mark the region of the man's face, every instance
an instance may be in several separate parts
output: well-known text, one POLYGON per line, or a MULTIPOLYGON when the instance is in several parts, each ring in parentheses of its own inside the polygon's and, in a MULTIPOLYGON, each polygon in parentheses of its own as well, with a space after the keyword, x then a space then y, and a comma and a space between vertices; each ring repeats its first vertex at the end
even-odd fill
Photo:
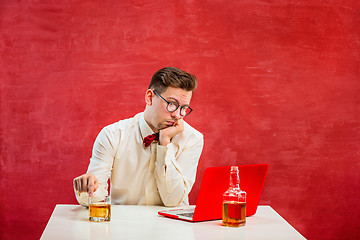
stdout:
POLYGON ((168 87, 164 93, 160 93, 163 98, 170 102, 177 102, 180 106, 177 110, 173 112, 169 112, 167 109, 167 103, 161 98, 152 91, 152 104, 147 106, 146 112, 145 119, 153 130, 157 132, 162 129, 172 126, 178 120, 184 118, 180 114, 180 110, 181 106, 185 105, 190 105, 190 101, 192 96, 192 91, 188 91, 178 88, 168 87))

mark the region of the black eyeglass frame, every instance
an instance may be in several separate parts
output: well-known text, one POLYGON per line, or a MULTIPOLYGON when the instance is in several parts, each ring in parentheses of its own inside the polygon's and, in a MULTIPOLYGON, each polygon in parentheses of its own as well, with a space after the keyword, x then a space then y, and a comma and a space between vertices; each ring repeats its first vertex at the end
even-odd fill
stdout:
POLYGON ((181 108, 178 102, 167 101, 166 99, 159 94, 156 90, 152 90, 152 91, 167 103, 166 109, 170 112, 174 112, 180 107, 180 115, 183 117, 185 117, 189 115, 193 110, 190 106, 186 105, 181 106, 181 108), (185 115, 182 115, 181 113, 183 108, 187 108, 190 109, 190 112, 185 115), (168 107, 169 107, 169 104, 175 104, 173 105, 177 106, 175 110, 171 111, 170 111, 168 107))

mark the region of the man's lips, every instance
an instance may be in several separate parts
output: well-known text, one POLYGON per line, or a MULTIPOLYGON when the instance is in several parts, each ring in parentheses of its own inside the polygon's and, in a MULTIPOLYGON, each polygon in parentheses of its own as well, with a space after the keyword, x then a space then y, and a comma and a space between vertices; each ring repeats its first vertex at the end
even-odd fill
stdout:
POLYGON ((174 121, 168 120, 170 121, 166 121, 166 125, 171 126, 173 126, 175 123, 175 121, 174 121))

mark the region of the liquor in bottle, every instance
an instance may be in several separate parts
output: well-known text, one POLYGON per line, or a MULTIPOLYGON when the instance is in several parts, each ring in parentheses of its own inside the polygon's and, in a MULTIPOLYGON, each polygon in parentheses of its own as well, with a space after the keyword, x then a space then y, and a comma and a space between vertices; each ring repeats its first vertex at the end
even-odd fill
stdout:
POLYGON ((223 195, 223 215, 222 222, 224 226, 234 227, 238 227, 246 225, 246 193, 240 189, 240 183, 238 167, 232 165, 230 173, 230 186, 227 191, 223 195))

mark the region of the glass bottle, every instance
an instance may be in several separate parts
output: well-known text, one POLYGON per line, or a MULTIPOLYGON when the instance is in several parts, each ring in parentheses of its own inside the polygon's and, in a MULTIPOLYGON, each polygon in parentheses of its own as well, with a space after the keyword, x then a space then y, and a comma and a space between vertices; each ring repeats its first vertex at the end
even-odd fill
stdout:
POLYGON ((223 215, 222 222, 224 226, 237 227, 244 226, 246 222, 246 192, 242 191, 239 186, 240 182, 239 175, 239 171, 237 166, 232 166, 230 173, 230 186, 227 191, 223 195, 223 215))

